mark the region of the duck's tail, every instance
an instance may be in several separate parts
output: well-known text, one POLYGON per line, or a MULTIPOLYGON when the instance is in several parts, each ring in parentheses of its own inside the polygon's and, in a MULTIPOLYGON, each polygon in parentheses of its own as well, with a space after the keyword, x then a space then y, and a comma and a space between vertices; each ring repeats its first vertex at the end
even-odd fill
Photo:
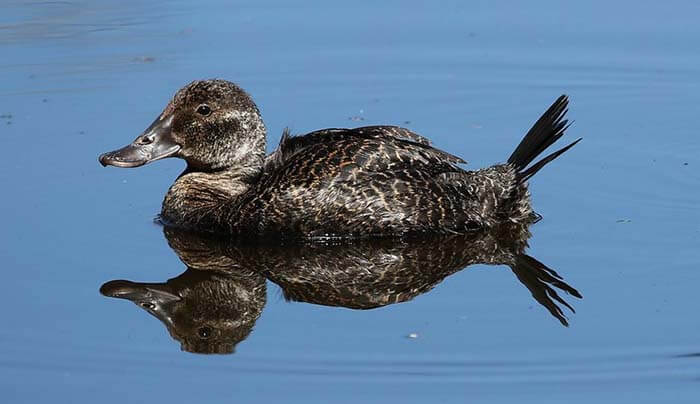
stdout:
POLYGON ((565 115, 568 110, 568 97, 562 94, 537 121, 528 132, 507 161, 517 169, 517 179, 519 183, 524 183, 547 164, 572 147, 582 139, 580 138, 563 148, 543 158, 537 162, 531 165, 530 164, 537 156, 563 136, 566 130, 570 125, 567 119, 564 119, 565 115))

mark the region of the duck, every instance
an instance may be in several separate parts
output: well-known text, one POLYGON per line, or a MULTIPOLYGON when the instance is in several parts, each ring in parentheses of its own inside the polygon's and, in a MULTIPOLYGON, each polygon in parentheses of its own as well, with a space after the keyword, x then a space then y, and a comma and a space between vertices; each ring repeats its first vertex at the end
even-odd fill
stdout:
POLYGON ((570 124, 566 118, 569 100, 566 95, 560 96, 535 123, 505 162, 477 170, 464 170, 465 160, 433 146, 430 140, 408 129, 397 126, 368 126, 353 128, 328 128, 294 136, 285 128, 276 151, 266 155, 267 131, 259 109, 249 94, 235 83, 220 79, 196 80, 178 90, 162 112, 134 141, 126 146, 98 156, 102 166, 133 168, 167 158, 181 158, 187 166, 166 192, 159 219, 168 225, 197 231, 253 238, 270 236, 311 239, 320 238, 362 238, 462 234, 482 231, 506 222, 528 224, 542 218, 532 209, 528 180, 542 168, 579 142, 581 138, 533 163, 537 157, 564 135, 570 124))

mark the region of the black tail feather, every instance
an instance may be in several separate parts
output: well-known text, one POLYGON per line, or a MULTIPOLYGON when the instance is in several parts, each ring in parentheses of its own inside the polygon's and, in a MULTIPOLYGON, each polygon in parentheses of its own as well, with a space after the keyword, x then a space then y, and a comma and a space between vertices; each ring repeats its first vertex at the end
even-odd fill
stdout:
POLYGON ((515 274, 522 284, 526 286, 530 291, 535 300, 543 306, 565 326, 568 326, 568 321, 562 309, 557 303, 567 307, 571 312, 575 312, 574 308, 563 299, 559 295, 554 287, 569 294, 578 298, 583 298, 579 292, 564 281, 556 272, 532 257, 523 254, 516 257, 515 265, 511 265, 511 269, 515 274))
POLYGON ((566 130, 570 125, 567 119, 563 119, 568 110, 568 97, 562 94, 537 121, 528 132, 507 161, 517 169, 519 182, 523 182, 530 178, 545 165, 550 162, 576 144, 581 138, 560 150, 549 155, 529 168, 527 168, 530 163, 545 150, 563 136, 566 130))
POLYGON ((543 167, 550 162, 568 150, 583 139, 580 138, 563 148, 547 156, 523 171, 519 171, 517 177, 519 182, 524 182, 528 180, 535 174, 543 167))

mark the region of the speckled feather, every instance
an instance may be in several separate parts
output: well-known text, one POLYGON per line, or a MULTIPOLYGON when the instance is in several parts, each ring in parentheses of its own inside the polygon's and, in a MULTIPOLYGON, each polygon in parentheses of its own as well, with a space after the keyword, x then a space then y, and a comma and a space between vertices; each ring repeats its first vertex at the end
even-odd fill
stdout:
MULTIPOLYGON (((467 172, 456 166, 462 159, 408 138, 416 135, 405 129, 393 127, 371 127, 351 129, 331 129, 288 140, 280 145, 281 158, 273 154, 268 160, 259 182, 226 221, 231 224, 231 230, 256 227, 258 232, 273 232, 318 235, 344 235, 361 236, 424 232, 464 232, 478 229, 485 221, 477 210, 498 200, 495 194, 505 192, 496 183, 485 192, 480 192, 478 181, 485 181, 496 172, 467 172), (307 143, 302 146, 287 146, 297 138, 296 143, 307 143)), ((509 176, 507 168, 501 172, 509 176)))
POLYGON ((174 183, 165 198, 161 215, 167 223, 203 231, 250 236, 271 235, 290 237, 338 236, 343 237, 393 236, 411 234, 447 234, 475 232, 504 222, 531 223, 538 217, 532 210, 526 180, 576 142, 528 167, 537 156, 564 134, 568 122, 563 119, 568 103, 566 96, 561 96, 536 123, 506 163, 474 171, 467 171, 460 167, 462 159, 432 146, 429 140, 407 129, 394 126, 373 126, 350 129, 324 129, 301 136, 291 136, 286 130, 277 150, 268 156, 264 155, 266 132, 260 113, 249 95, 233 83, 222 80, 208 80, 192 83, 178 92, 159 118, 173 120, 173 137, 181 149, 177 156, 188 161, 188 168, 174 183), (211 107, 211 114, 199 117, 194 111, 203 104, 211 107))

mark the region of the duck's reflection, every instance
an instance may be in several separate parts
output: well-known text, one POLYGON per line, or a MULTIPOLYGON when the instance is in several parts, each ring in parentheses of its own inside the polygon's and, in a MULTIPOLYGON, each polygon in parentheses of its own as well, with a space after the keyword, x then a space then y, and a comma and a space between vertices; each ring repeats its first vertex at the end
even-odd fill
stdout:
POLYGON ((184 273, 164 283, 139 283, 121 280, 108 281, 99 289, 104 295, 131 300, 162 321, 176 340, 180 341, 183 350, 200 353, 233 353, 236 344, 246 338, 260 315, 266 300, 265 279, 280 285, 287 300, 358 309, 369 309, 406 301, 430 290, 448 276, 472 264, 507 265, 537 301, 564 325, 568 323, 561 306, 574 309, 558 295, 558 290, 580 298, 580 294, 555 272, 524 252, 530 235, 526 225, 508 225, 483 233, 419 240, 374 240, 330 243, 280 244, 252 245, 166 227, 164 231, 169 244, 188 268, 184 273))
POLYGON ((227 243, 221 240, 165 227, 165 234, 170 246, 187 266, 187 270, 182 274, 163 283, 140 283, 122 280, 116 280, 105 283, 100 289, 101 294, 130 300, 162 321, 173 338, 179 341, 183 350, 199 353, 233 353, 236 344, 247 337, 261 313, 266 301, 266 282, 264 277, 252 268, 248 268, 227 255, 227 243))

